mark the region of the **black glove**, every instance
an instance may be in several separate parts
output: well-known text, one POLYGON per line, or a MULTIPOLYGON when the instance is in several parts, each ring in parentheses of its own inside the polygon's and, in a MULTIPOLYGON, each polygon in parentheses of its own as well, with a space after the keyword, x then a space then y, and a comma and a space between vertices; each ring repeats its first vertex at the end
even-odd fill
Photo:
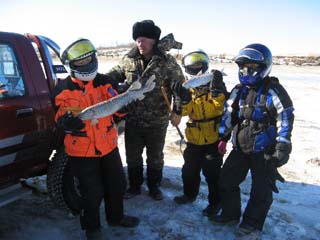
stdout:
POLYGON ((223 81, 223 77, 221 72, 213 69, 211 72, 213 74, 213 78, 210 84, 210 89, 214 96, 218 96, 218 94, 222 93, 226 95, 227 91, 226 87, 223 81))
POLYGON ((114 122, 117 124, 123 120, 125 120, 125 116, 121 116, 121 117, 117 115, 114 114, 113 117, 114 122))
POLYGON ((73 135, 81 136, 85 136, 85 132, 83 131, 79 131, 85 127, 85 125, 81 119, 77 117, 74 117, 71 112, 66 112, 64 115, 59 118, 57 123, 60 128, 61 126, 66 133, 70 133, 73 135))
POLYGON ((190 102, 191 100, 191 95, 188 89, 187 89, 182 86, 182 82, 174 82, 172 88, 172 89, 179 98, 180 96, 181 102, 182 104, 186 104, 190 102))
POLYGON ((289 158, 289 154, 290 154, 292 149, 292 145, 289 143, 282 142, 278 142, 275 147, 275 151, 272 156, 275 160, 276 167, 279 167, 287 163, 289 158))
POLYGON ((267 180, 271 187, 273 192, 278 193, 279 193, 279 191, 276 185, 276 182, 277 180, 283 183, 285 180, 280 174, 277 169, 276 165, 277 161, 278 160, 272 157, 266 160, 266 164, 267 180))
POLYGON ((120 94, 127 91, 128 90, 130 86, 127 82, 122 82, 124 83, 119 83, 117 87, 117 90, 119 94, 120 94))

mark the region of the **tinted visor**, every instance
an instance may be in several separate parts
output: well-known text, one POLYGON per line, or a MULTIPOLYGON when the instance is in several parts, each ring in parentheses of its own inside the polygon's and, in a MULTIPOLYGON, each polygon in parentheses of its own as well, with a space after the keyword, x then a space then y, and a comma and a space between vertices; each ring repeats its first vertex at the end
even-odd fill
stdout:
POLYGON ((98 67, 98 62, 96 57, 95 54, 92 54, 92 57, 90 62, 84 65, 78 66, 75 65, 74 62, 71 62, 70 64, 70 68, 74 71, 83 74, 87 74, 96 71, 98 67))
POLYGON ((185 72, 191 75, 196 75, 201 71, 204 69, 204 64, 200 62, 197 63, 192 65, 186 66, 185 67, 185 72))
POLYGON ((209 60, 207 55, 205 53, 201 52, 192 52, 184 56, 184 57, 182 61, 183 66, 187 67, 188 66, 193 65, 197 63, 208 63, 209 60))
POLYGON ((239 72, 241 76, 256 76, 261 69, 260 67, 256 68, 249 67, 245 66, 241 66, 239 69, 239 72))
POLYGON ((238 55, 235 60, 236 63, 239 64, 245 64, 243 63, 253 62, 260 63, 264 61, 264 57, 262 53, 259 51, 255 49, 251 48, 245 48, 241 50, 240 51, 238 55))
POLYGON ((69 61, 71 61, 85 58, 89 56, 94 52, 95 52, 95 49, 91 42, 88 40, 79 40, 81 41, 77 42, 70 47, 66 50, 69 61))

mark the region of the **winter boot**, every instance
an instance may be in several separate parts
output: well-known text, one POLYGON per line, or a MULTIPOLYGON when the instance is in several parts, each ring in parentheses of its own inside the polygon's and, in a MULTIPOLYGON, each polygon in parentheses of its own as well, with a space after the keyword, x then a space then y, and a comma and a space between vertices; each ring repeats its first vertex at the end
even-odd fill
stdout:
POLYGON ((162 192, 158 186, 155 186, 150 189, 149 190, 149 196, 155 200, 157 200, 158 201, 163 199, 164 197, 163 198, 163 194, 162 192))
POLYGON ((129 199, 134 197, 137 195, 141 194, 141 186, 143 182, 143 167, 141 166, 138 167, 128 168, 128 175, 129 183, 129 187, 125 193, 124 195, 124 199, 129 199))
POLYGON ((209 216, 209 220, 213 222, 215 224, 222 225, 237 224, 239 223, 240 217, 236 216, 227 216, 222 213, 219 215, 215 215, 209 216))
POLYGON ((261 235, 261 231, 248 224, 242 222, 239 226, 239 227, 235 234, 236 236, 236 240, 259 240, 261 235))
POLYGON ((202 210, 202 212, 203 216, 207 216, 207 217, 216 215, 219 211, 221 208, 221 206, 219 205, 215 205, 209 204, 206 208, 202 210))
POLYGON ((190 197, 185 195, 182 195, 174 197, 174 201, 178 204, 185 204, 194 202, 196 199, 196 197, 190 197))
POLYGON ((122 219, 120 221, 114 222, 109 222, 107 223, 111 226, 119 226, 128 228, 132 228, 137 226, 140 222, 139 218, 138 218, 134 216, 124 215, 122 219))
POLYGON ((123 197, 125 199, 130 199, 140 194, 141 194, 141 187, 139 186, 130 186, 125 193, 123 197))
POLYGON ((86 235, 86 239, 89 240, 105 240, 106 238, 105 239, 100 229, 96 229, 98 230, 86 230, 85 235, 86 235))
POLYGON ((153 198, 155 200, 161 200, 163 199, 163 195, 162 192, 159 187, 162 179, 162 169, 158 169, 148 168, 147 171, 147 183, 149 191, 149 196, 153 198))

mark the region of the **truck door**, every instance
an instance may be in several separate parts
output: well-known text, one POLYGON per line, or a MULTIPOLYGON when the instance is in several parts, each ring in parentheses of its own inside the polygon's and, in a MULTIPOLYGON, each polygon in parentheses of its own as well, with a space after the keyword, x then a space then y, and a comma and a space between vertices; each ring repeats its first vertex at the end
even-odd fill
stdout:
POLYGON ((22 35, 16 35, 12 36, 12 34, 0 33, 0 186, 5 183, 17 181, 20 178, 29 176, 38 173, 46 168, 47 162, 40 159, 39 154, 39 143, 43 140, 41 137, 44 128, 48 127, 44 121, 43 112, 41 108, 36 89, 36 83, 33 78, 40 80, 44 78, 40 65, 29 41, 22 35))

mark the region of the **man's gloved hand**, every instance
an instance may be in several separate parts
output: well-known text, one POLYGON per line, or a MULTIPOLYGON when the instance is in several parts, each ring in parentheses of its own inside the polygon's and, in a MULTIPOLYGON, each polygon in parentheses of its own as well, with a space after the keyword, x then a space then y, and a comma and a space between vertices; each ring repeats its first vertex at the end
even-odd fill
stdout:
POLYGON ((225 141, 221 140, 220 140, 218 144, 218 150, 219 154, 223 156, 226 152, 226 145, 227 145, 225 141))
POLYGON ((186 104, 190 102, 191 100, 191 95, 188 89, 187 89, 182 86, 182 82, 174 82, 172 88, 172 89, 179 98, 180 96, 181 102, 182 104, 186 104))
POLYGON ((278 193, 279 193, 279 191, 276 185, 276 182, 277 180, 283 183, 285 180, 280 174, 277 169, 276 165, 277 159, 276 159, 272 157, 268 159, 266 159, 266 164, 267 180, 271 187, 273 192, 278 193))
POLYGON ((216 96, 221 93, 226 94, 227 92, 226 86, 225 85, 223 81, 223 76, 221 72, 213 69, 211 72, 213 74, 213 78, 210 84, 210 88, 215 97, 216 96))
POLYGON ((291 153, 292 147, 291 143, 279 142, 278 142, 275 147, 275 151, 272 156, 275 160, 275 163, 276 167, 279 167, 287 163, 289 158, 289 154, 291 153))
POLYGON ((79 131, 85 127, 85 125, 81 119, 77 117, 74 117, 71 112, 66 112, 65 114, 58 119, 58 123, 57 123, 59 127, 62 127, 65 132, 68 133, 72 134, 73 135, 82 136, 86 135, 84 131, 79 131))

